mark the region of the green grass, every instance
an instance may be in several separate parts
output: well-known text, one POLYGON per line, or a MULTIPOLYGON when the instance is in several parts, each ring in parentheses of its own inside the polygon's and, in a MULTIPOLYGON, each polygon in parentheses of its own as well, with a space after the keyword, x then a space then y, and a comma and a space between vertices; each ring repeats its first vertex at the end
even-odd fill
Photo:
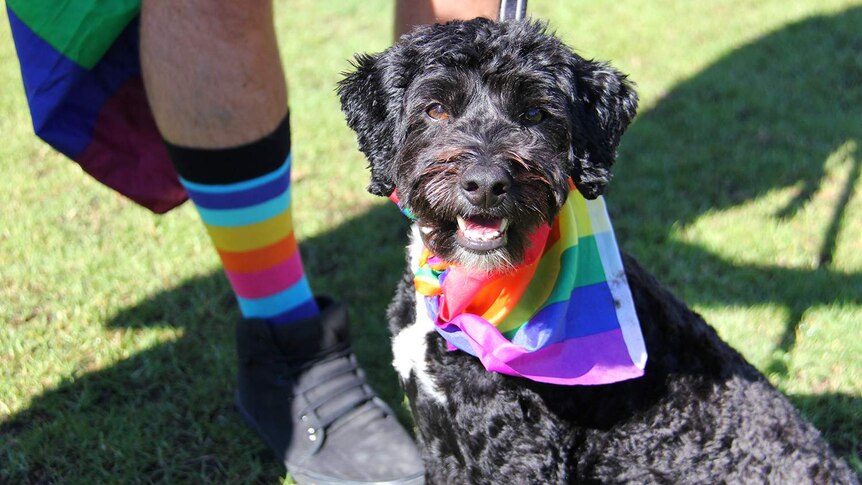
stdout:
MULTIPOLYGON (((608 200, 621 244, 712 323, 723 337, 740 350, 820 428, 834 447, 862 474, 862 182, 862 3, 858 0, 719 0, 708 2, 570 1, 531 0, 532 15, 548 19, 559 35, 585 55, 610 60, 640 85, 641 113, 624 138, 608 200)), ((0 19, 0 193, 4 193, 0 236, 0 483, 190 482, 278 483, 285 473, 232 410, 233 357, 232 331, 238 315, 212 249, 191 205, 157 217, 104 188, 33 138, 6 18, 0 19)), ((402 265, 405 221, 390 205, 365 193, 365 164, 341 116, 333 89, 353 52, 382 50, 390 40, 391 4, 381 0, 363 1, 277 1, 278 24, 290 86, 295 150, 294 209, 308 270, 315 290, 335 294, 350 304, 358 353, 383 397, 396 406, 403 401, 392 371, 383 313, 402 265)))

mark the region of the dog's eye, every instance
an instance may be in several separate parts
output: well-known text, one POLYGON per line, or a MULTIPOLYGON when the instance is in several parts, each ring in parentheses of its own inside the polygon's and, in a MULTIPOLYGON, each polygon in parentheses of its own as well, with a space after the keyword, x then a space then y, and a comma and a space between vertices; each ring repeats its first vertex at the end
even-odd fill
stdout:
POLYGON ((426 109, 426 114, 433 119, 440 121, 447 120, 449 117, 449 113, 443 105, 438 103, 434 103, 426 109))
POLYGON ((535 107, 531 107, 522 113, 520 116, 521 121, 524 125, 529 126, 535 125, 541 122, 544 118, 544 112, 542 109, 535 107))

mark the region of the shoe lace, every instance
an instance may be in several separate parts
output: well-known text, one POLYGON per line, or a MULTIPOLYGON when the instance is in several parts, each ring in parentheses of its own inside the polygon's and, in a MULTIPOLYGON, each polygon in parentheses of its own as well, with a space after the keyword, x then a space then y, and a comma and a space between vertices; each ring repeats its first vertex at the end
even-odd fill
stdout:
POLYGON ((370 401, 377 403, 379 399, 367 383, 364 371, 360 368, 356 357, 348 347, 329 354, 325 357, 295 367, 294 375, 302 373, 313 367, 329 364, 339 360, 341 365, 333 366, 324 373, 317 374, 312 382, 304 382, 302 387, 297 388, 293 392, 295 396, 302 396, 308 404, 299 412, 299 420, 307 426, 308 440, 317 441, 320 430, 325 430, 341 418, 370 401), (350 375, 351 379, 341 386, 333 387, 321 391, 323 385, 345 375, 350 375), (337 399, 341 401, 339 407, 322 412, 325 405, 337 399))

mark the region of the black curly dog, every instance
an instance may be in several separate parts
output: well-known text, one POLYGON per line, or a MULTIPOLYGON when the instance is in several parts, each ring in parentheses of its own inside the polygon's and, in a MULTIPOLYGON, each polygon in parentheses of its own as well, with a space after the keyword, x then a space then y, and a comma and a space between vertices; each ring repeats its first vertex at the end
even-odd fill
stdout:
MULTIPOLYGON (((718 337, 711 327, 667 291, 629 256, 623 258, 649 356, 644 378, 600 386, 554 386, 485 371, 478 360, 463 352, 450 352, 417 301, 409 267, 389 311, 396 367, 411 402, 430 482, 444 484, 485 483, 858 483, 848 466, 833 454, 819 434, 764 377, 718 337)), ((596 198, 607 184, 619 139, 636 112, 637 96, 627 78, 609 65, 580 58, 536 22, 500 23, 479 19, 420 28, 377 56, 357 56, 355 70, 340 83, 339 94, 350 127, 357 132, 359 147, 371 162, 371 192, 386 197, 395 189, 417 218, 409 258, 415 259, 422 242, 444 259, 484 270, 518 262, 524 253, 527 237, 539 224, 549 223, 565 200, 569 176, 586 198, 596 198), (492 238, 467 237, 458 220, 501 227, 492 238)))

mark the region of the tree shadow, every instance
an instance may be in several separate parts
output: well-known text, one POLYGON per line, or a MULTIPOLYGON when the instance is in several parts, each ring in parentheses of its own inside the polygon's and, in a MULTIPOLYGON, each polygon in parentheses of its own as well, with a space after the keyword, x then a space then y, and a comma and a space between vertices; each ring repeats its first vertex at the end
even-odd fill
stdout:
POLYGON ((841 393, 824 393, 813 395, 788 395, 791 401, 811 422, 817 429, 830 431, 831 443, 836 452, 846 457, 858 475, 862 467, 862 456, 860 452, 862 448, 862 436, 860 436, 860 409, 862 409, 862 397, 841 393))
MULTIPOLYGON (((656 256, 647 264, 691 303, 724 305, 774 303, 786 307, 789 317, 776 349, 782 354, 793 350, 800 321, 808 308, 821 305, 862 303, 862 274, 835 269, 831 263, 840 231, 848 216, 847 208, 859 179, 862 153, 852 153, 849 174, 836 201, 818 253, 818 266, 812 269, 734 264, 700 247, 673 239, 670 228, 691 223, 706 212, 728 209, 785 187, 798 190, 789 203, 775 214, 776 219, 789 219, 810 203, 825 181, 827 158, 846 144, 862 145, 862 34, 862 7, 833 15, 812 17, 790 25, 731 52, 668 93, 650 110, 642 114, 623 139, 619 172, 610 189, 615 225, 628 251, 656 256)), ((787 372, 778 359, 769 368, 773 372, 787 372)))
MULTIPOLYGON (((779 188, 798 186, 798 195, 775 216, 789 218, 807 205, 825 177, 825 159, 849 140, 862 146, 862 34, 862 7, 834 15, 809 18, 775 32, 730 53, 693 78, 672 89, 652 110, 642 113, 623 140, 617 177, 610 188, 611 207, 620 242, 649 266, 691 303, 718 305, 779 304, 791 314, 778 347, 785 352, 792 351, 799 321, 809 307, 839 303, 862 304, 862 274, 834 270, 830 261, 860 171, 858 157, 824 237, 820 268, 810 269, 735 264, 701 247, 673 239, 673 225, 691 223, 708 210, 728 209, 779 188)), ((187 281, 113 317, 108 326, 129 331, 166 326, 182 329, 182 337, 132 356, 111 367, 76 376, 34 399, 30 407, 0 424, 0 478, 13 483, 110 482, 115 476, 137 476, 141 482, 203 482, 234 483, 269 480, 283 472, 232 409, 234 369, 233 326, 238 317, 226 280, 218 273, 187 281), (69 470, 80 470, 80 476, 68 476, 69 470)), ((391 207, 379 206, 303 244, 304 259, 316 291, 334 294, 350 305, 357 352, 378 392, 398 410, 401 398, 393 371, 384 311, 403 267, 406 221, 391 207)), ((858 396, 828 394, 790 397, 826 434, 830 442, 859 468, 862 403, 858 396)))
MULTIPOLYGON (((775 214, 776 219, 790 219, 809 204, 826 179, 826 160, 843 146, 861 147, 862 139, 862 8, 856 7, 837 14, 808 18, 780 29, 726 54, 703 71, 672 89, 649 110, 642 113, 623 139, 617 176, 610 187, 609 199, 618 236, 626 249, 644 258, 647 265, 690 303, 723 306, 776 304, 788 310, 784 329, 766 371, 786 375, 788 370, 781 356, 793 351, 802 316, 812 307, 840 304, 862 305, 862 273, 835 269, 832 261, 840 231, 848 218, 847 209, 859 181, 862 152, 851 153, 851 168, 837 197, 818 252, 818 265, 812 269, 769 265, 738 264, 699 246, 673 238, 673 228, 691 223, 709 211, 720 211, 751 201, 778 189, 796 187, 795 197, 775 214)), ((824 430, 834 446, 843 452, 860 471, 862 415, 862 401, 857 397, 842 397, 845 421, 818 418, 819 403, 839 398, 811 396, 794 400, 824 430)))

